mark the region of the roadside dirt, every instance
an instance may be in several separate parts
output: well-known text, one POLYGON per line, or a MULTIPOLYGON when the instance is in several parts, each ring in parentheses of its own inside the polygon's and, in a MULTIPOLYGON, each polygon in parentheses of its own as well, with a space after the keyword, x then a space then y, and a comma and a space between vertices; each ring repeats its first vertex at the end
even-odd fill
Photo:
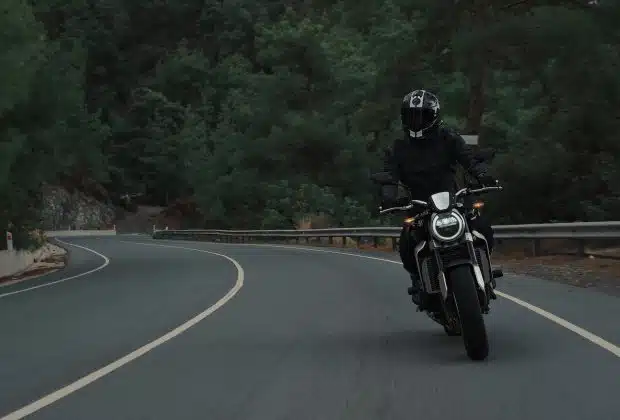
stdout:
POLYGON ((0 277, 0 286, 5 286, 44 275, 58 270, 64 268, 67 262, 68 255, 66 250, 54 244, 49 243, 45 245, 50 248, 46 256, 40 260, 36 261, 24 270, 10 276, 0 277))
POLYGON ((521 258, 509 257, 497 255, 494 262, 503 267, 505 272, 528 275, 584 288, 593 288, 612 295, 620 297, 620 260, 605 259, 592 257, 588 258, 582 258, 571 256, 552 256, 521 258))
MULTIPOLYGON (((495 253, 493 263, 503 269, 505 273, 521 274, 584 288, 592 288, 608 294, 620 297, 620 259, 589 257, 584 258, 571 255, 560 255, 533 257, 527 256, 523 249, 515 248, 509 249, 504 246, 495 253)), ((375 249, 372 244, 363 244, 357 245, 354 241, 348 242, 345 248, 355 248, 393 253, 391 245, 381 245, 375 249)), ((334 238, 334 243, 331 245, 311 240, 310 245, 330 246, 342 248, 341 240, 334 238)), ((597 251, 597 254, 615 256, 617 251, 597 251)))

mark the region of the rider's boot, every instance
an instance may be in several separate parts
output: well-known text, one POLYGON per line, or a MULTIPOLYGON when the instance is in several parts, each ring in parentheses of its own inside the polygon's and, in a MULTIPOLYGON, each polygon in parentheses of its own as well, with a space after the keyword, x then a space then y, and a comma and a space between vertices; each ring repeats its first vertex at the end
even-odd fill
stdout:
POLYGON ((420 280, 418 274, 414 271, 410 273, 410 277, 413 285, 408 288, 408 294, 411 295, 412 301, 417 305, 419 309, 423 309, 424 299, 425 295, 422 289, 420 280))

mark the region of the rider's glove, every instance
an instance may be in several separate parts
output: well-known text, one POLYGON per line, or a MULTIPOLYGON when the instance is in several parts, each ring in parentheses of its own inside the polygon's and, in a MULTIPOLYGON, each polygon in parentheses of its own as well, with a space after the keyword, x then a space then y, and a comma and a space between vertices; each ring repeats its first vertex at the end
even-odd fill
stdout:
POLYGON ((381 198, 382 202, 386 204, 386 207, 393 203, 397 202, 398 196, 398 186, 396 185, 387 184, 381 186, 381 198))
POLYGON ((478 181, 484 186, 486 187, 491 186, 495 186, 498 184, 498 180, 494 177, 488 174, 482 174, 482 175, 478 177, 478 181))

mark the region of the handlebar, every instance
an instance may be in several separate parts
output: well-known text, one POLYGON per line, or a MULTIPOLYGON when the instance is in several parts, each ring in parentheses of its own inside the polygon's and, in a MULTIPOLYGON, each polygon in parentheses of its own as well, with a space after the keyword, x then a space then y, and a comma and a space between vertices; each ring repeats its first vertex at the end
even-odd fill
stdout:
MULTIPOLYGON (((379 214, 384 214, 396 211, 405 211, 410 210, 417 205, 425 207, 428 207, 428 203, 426 201, 418 200, 411 200, 410 204, 403 206, 393 207, 385 209, 380 209, 379 214)), ((502 191, 504 187, 500 186, 490 186, 488 187, 482 187, 476 189, 464 188, 460 190, 455 194, 455 198, 466 195, 474 194, 491 191, 502 191)))
POLYGON ((467 195, 474 194, 491 191, 502 191, 504 187, 500 186, 490 186, 488 187, 483 187, 476 189, 464 188, 460 190, 455 194, 455 198, 457 198, 463 195, 467 195))
POLYGON ((385 209, 380 210, 379 214, 383 214, 396 211, 406 211, 411 209, 416 206, 414 205, 428 206, 428 204, 426 201, 418 200, 411 200, 409 204, 405 206, 393 207, 385 209))

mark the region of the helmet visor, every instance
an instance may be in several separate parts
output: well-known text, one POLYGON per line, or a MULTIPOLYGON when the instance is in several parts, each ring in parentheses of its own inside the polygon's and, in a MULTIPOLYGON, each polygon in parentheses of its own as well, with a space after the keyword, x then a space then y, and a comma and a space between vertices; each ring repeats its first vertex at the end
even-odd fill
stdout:
POLYGON ((406 118, 406 124, 408 128, 412 131, 417 132, 424 130, 430 127, 434 122, 436 118, 436 114, 432 109, 426 108, 410 108, 407 113, 406 118))

